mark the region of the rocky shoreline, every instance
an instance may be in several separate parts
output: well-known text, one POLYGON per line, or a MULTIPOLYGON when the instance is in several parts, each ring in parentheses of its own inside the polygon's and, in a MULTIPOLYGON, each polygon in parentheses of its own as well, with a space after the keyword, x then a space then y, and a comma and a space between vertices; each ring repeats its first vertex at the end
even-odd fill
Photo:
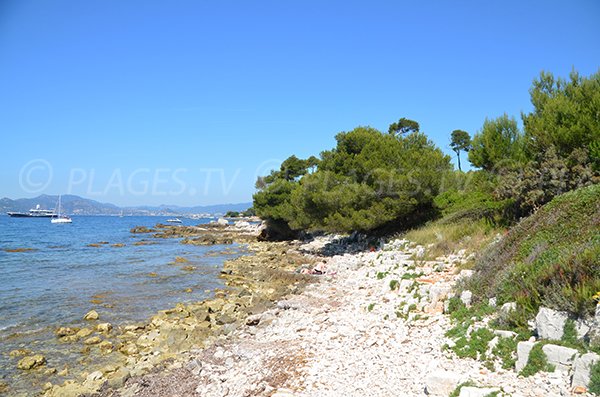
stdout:
POLYGON ((481 362, 471 359, 460 359, 442 347, 454 342, 444 334, 453 325, 444 311, 455 283, 470 272, 459 270, 468 258, 465 252, 430 261, 422 260, 423 248, 402 240, 380 243, 376 251, 364 244, 341 244, 334 237, 321 237, 307 244, 294 243, 295 248, 313 261, 312 270, 318 269, 318 281, 298 290, 293 289, 273 307, 246 317, 243 324, 228 334, 216 337, 205 348, 195 347, 162 369, 157 369, 141 376, 133 376, 118 390, 105 387, 93 396, 102 397, 149 396, 268 396, 272 397, 429 395, 446 397, 461 383, 460 396, 504 395, 529 397, 572 395, 568 372, 541 372, 529 377, 519 376, 514 370, 498 368, 491 370, 481 362))
MULTIPOLYGON (((102 323, 95 313, 89 313, 85 316, 90 322, 90 328, 72 329, 62 327, 57 330, 57 337, 82 341, 86 349, 92 354, 115 353, 117 358, 99 368, 87 368, 75 378, 67 380, 60 384, 45 384, 43 396, 66 396, 89 395, 101 389, 119 389, 132 377, 139 377, 148 372, 164 370, 189 360, 190 351, 209 346, 230 334, 249 316, 265 311, 284 295, 301 291, 311 278, 293 271, 302 266, 308 266, 311 260, 299 254, 286 244, 256 242, 259 226, 244 223, 227 227, 220 225, 208 225, 204 227, 180 227, 160 224, 154 229, 135 228, 131 233, 154 233, 153 238, 183 238, 181 243, 186 244, 188 239, 202 245, 227 244, 233 241, 246 244, 251 254, 225 262, 221 274, 225 281, 226 288, 214 290, 214 298, 191 304, 179 304, 173 308, 160 311, 147 322, 116 327, 102 323)), ((176 258, 174 264, 185 266, 188 261, 184 258, 176 258)), ((41 366, 33 365, 32 369, 42 370, 41 366)))
MULTIPOLYGON (((529 377, 520 376, 512 369, 503 369, 499 362, 490 364, 468 358, 459 358, 447 348, 456 342, 446 335, 453 325, 447 313, 454 285, 471 271, 460 269, 471 258, 465 251, 432 260, 424 259, 424 248, 404 240, 368 241, 358 236, 345 237, 323 236, 308 242, 265 243, 257 242, 247 243, 253 254, 226 262, 222 274, 228 287, 216 292, 214 299, 161 311, 145 324, 131 325, 115 331, 122 343, 113 347, 123 353, 124 361, 82 375, 79 379, 46 387, 45 396, 70 396, 83 395, 102 397, 148 396, 268 396, 272 397, 429 395, 446 397, 461 384, 460 396, 506 395, 527 397, 573 395, 570 371, 541 372, 529 377)), ((192 232, 168 228, 166 235, 191 238, 192 232)), ((465 293, 459 298, 467 304, 471 297, 465 293)), ((515 336, 499 332, 496 339, 515 336)), ((222 228, 222 232, 231 233, 233 228, 222 228)))

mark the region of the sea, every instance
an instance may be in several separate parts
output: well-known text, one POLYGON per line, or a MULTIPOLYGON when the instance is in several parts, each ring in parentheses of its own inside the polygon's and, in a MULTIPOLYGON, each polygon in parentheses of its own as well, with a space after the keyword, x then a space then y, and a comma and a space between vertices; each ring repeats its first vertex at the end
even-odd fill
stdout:
MULTIPOLYGON (((19 348, 46 356, 47 366, 60 369, 80 359, 79 352, 72 351, 64 344, 58 343, 53 331, 59 326, 82 327, 86 326, 83 316, 93 308, 100 314, 100 322, 108 322, 116 326, 146 321, 159 310, 168 309, 179 303, 197 302, 212 296, 215 288, 224 287, 219 275, 224 261, 244 254, 245 248, 239 245, 215 246, 198 246, 181 244, 179 239, 154 238, 148 234, 132 234, 129 230, 136 226, 152 227, 158 223, 166 223, 167 217, 151 216, 73 216, 72 224, 52 224, 49 218, 13 218, 0 215, 0 381, 10 387, 11 395, 28 394, 33 391, 39 382, 47 380, 39 372, 34 376, 16 368, 19 357, 10 356, 10 352, 19 348), (176 257, 182 257, 190 261, 183 266, 174 263, 176 257)), ((180 218, 185 226, 208 223, 211 219, 192 219, 180 218)))

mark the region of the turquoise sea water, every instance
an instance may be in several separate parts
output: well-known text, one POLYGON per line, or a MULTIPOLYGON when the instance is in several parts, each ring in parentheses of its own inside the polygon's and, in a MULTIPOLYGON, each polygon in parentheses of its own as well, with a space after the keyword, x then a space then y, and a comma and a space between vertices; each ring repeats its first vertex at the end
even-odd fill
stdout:
MULTIPOLYGON (((100 321, 117 325, 146 320, 158 310, 169 308, 180 302, 194 302, 210 297, 212 289, 223 286, 219 276, 223 261, 240 255, 243 250, 240 246, 216 246, 206 247, 180 244, 178 239, 155 239, 146 234, 130 234, 130 228, 141 225, 150 227, 160 222, 164 223, 168 217, 73 216, 73 224, 51 224, 49 218, 12 218, 0 215, 0 381, 25 387, 21 372, 15 369, 18 359, 9 356, 8 352, 17 348, 23 348, 46 355, 49 366, 58 367, 75 358, 71 353, 57 346, 53 332, 57 326, 85 326, 82 316, 93 308, 100 314, 100 321), (191 271, 173 263, 176 256, 185 257, 195 269, 191 271), (5 252, 17 248, 32 248, 26 252, 5 252), (152 245, 133 245, 140 240, 152 241, 152 245), (98 242, 109 242, 98 247, 87 246, 98 242), (125 244, 116 248, 111 244, 125 244)), ((185 226, 206 223, 207 219, 199 220, 183 219, 185 226)))

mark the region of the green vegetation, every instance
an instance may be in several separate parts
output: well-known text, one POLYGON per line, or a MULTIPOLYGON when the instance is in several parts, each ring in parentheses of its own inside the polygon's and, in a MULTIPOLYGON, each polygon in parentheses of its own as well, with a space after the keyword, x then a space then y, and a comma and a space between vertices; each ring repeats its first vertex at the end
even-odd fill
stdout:
POLYGON ((237 211, 228 211, 225 215, 225 217, 233 217, 231 218, 240 217, 247 217, 254 216, 255 214, 253 207, 250 207, 250 208, 244 211, 239 212, 237 211))
POLYGON ((500 360, 501 367, 506 370, 515 368, 516 360, 516 352, 517 348, 518 340, 513 338, 500 338, 497 344, 492 350, 492 354, 500 360))
POLYGON ((457 156, 459 171, 462 171, 460 159, 460 152, 464 151, 468 152, 472 148, 470 135, 466 131, 460 130, 454 130, 451 135, 451 142, 450 146, 457 156))
POLYGON ((481 258, 475 266, 476 273, 466 287, 482 298, 496 296, 499 303, 515 301, 525 315, 520 318, 521 323, 534 315, 541 305, 558 310, 564 310, 580 316, 592 314, 596 303, 592 297, 600 288, 600 236, 598 232, 600 225, 600 185, 595 185, 559 196, 543 207, 532 216, 519 223, 501 241, 490 248, 481 258))
POLYGON ((464 382, 462 383, 457 386, 449 396, 450 397, 459 397, 461 390, 464 387, 475 387, 478 385, 474 382, 469 380, 470 381, 464 382))
POLYGON ((442 218, 446 223, 482 221, 490 227, 503 227, 512 225, 563 193, 600 182, 600 75, 600 71, 585 79, 573 71, 567 80, 543 73, 533 82, 530 93, 534 111, 522 115, 524 127, 521 131, 515 118, 506 114, 494 119, 485 119, 482 128, 471 138, 464 130, 452 130, 450 147, 458 155, 459 171, 452 171, 449 158, 422 133, 418 122, 405 118, 390 124, 387 135, 371 127, 360 127, 336 135, 336 147, 321 153, 320 158, 300 159, 292 155, 282 163, 280 169, 258 179, 254 205, 257 215, 267 221, 266 238, 280 239, 296 237, 300 231, 312 231, 384 233, 407 229, 429 220, 442 218), (469 161, 479 170, 463 173, 460 169, 460 151, 468 152, 469 161))
POLYGON ((589 392, 595 395, 600 395, 600 361, 597 361, 592 367, 590 371, 590 377, 589 392))
POLYGON ((542 350, 544 344, 540 343, 535 344, 530 353, 526 364, 523 368, 519 374, 526 377, 531 376, 541 371, 548 372, 554 372, 554 366, 549 364, 547 358, 546 354, 542 350))
POLYGON ((283 229, 296 230, 322 230, 335 232, 374 231, 398 222, 413 222, 429 215, 433 207, 433 199, 439 192, 443 176, 451 170, 450 158, 445 155, 422 133, 415 131, 402 135, 384 134, 370 127, 359 127, 349 132, 342 132, 336 136, 337 145, 334 149, 321 153, 321 160, 300 160, 292 156, 283 163, 280 171, 275 171, 257 183, 259 190, 254 197, 254 206, 258 215, 283 229), (317 171, 309 172, 310 165, 317 165, 317 171))
POLYGON ((469 152, 469 161, 476 167, 493 172, 508 163, 515 162, 519 162, 524 158, 523 153, 524 141, 521 133, 518 128, 516 119, 514 117, 510 118, 506 113, 501 116, 492 120, 486 119, 481 130, 473 138, 471 144, 472 146, 469 152))
POLYGON ((468 221, 464 219, 452 222, 450 222, 445 218, 442 219, 430 222, 419 228, 413 229, 405 234, 406 238, 428 248, 426 250, 426 257, 432 259, 455 252, 460 249, 465 249, 470 252, 476 252, 482 247, 488 244, 500 230, 494 224, 484 220, 472 221, 468 221))

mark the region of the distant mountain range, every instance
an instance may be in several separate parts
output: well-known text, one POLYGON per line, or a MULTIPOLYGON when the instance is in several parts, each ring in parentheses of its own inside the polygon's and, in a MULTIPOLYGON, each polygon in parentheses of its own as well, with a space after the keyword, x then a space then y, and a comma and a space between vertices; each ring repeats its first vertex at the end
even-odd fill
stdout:
MULTIPOLYGON (((185 207, 173 205, 147 206, 121 207, 108 203, 103 203, 93 200, 84 198, 74 195, 63 195, 61 198, 61 205, 62 211, 68 214, 79 215, 116 215, 122 212, 125 215, 168 215, 207 214, 218 215, 226 213, 228 211, 243 211, 251 207, 253 203, 222 204, 216 205, 185 207)), ((0 211, 3 215, 7 212, 26 212, 39 205, 41 209, 55 209, 58 200, 58 196, 48 195, 41 195, 34 198, 26 198, 14 199, 4 198, 0 199, 0 211)))

